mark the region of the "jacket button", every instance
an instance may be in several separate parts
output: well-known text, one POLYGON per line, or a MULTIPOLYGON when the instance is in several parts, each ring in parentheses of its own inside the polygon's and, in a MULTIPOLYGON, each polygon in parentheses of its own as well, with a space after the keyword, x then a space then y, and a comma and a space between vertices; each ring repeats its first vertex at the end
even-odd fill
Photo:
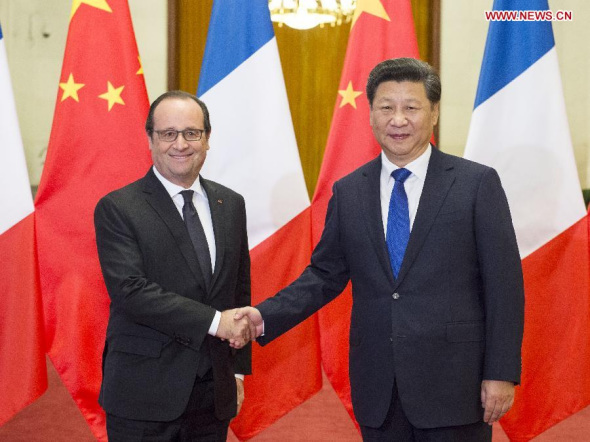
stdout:
POLYGON ((398 294, 397 292, 393 294, 392 297, 394 300, 398 300, 400 297, 399 292, 398 294))

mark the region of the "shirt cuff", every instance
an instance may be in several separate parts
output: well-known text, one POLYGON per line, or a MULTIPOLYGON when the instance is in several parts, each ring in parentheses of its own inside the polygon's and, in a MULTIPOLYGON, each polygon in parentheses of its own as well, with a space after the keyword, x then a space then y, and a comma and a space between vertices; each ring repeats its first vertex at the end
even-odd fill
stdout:
POLYGON ((220 322, 221 318, 221 312, 217 311, 216 311, 212 322, 209 329, 208 334, 212 336, 216 336, 220 322))
POLYGON ((235 374, 235 378, 239 379, 243 381, 244 381, 244 375, 242 374, 235 374))

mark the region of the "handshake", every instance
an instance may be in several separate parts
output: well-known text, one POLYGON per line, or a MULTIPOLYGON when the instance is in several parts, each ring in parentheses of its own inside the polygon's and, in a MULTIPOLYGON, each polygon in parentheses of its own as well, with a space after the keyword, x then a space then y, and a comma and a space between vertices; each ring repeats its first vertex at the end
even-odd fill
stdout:
POLYGON ((216 335, 220 339, 229 341, 230 346, 237 349, 244 347, 249 342, 254 340, 262 334, 263 330, 263 320, 259 311, 253 307, 242 307, 222 312, 220 321, 216 335))

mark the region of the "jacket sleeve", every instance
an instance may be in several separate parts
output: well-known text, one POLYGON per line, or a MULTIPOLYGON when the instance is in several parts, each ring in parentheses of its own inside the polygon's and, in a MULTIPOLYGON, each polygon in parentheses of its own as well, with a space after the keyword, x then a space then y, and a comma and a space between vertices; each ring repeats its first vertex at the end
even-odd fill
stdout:
POLYGON ((485 354, 483 380, 504 380, 519 383, 521 371, 521 347, 523 335, 524 313, 524 286, 521 262, 507 199, 496 171, 488 168, 482 178, 478 191, 475 210, 475 230, 478 260, 480 265, 485 310, 486 332, 485 354))
POLYGON ((338 207, 338 182, 333 186, 333 194, 329 202, 324 229, 320 240, 313 252, 310 263, 299 277, 287 287, 275 295, 256 306, 260 311, 263 317, 265 330, 264 335, 257 339, 260 344, 264 345, 292 328, 307 318, 336 297, 343 291, 349 280, 349 267, 341 244, 340 225, 340 217, 338 207))

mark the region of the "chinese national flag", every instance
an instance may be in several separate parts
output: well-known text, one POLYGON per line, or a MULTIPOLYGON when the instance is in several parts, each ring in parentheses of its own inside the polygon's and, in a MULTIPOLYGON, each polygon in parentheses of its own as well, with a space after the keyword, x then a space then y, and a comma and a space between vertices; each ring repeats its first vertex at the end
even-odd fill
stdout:
POLYGON ((108 315, 109 299, 103 283, 96 250, 93 223, 93 212, 98 199, 109 192, 143 176, 151 163, 146 135, 143 129, 148 109, 148 102, 142 70, 134 35, 127 0, 75 0, 73 4, 53 123, 46 160, 35 204, 37 241, 48 353, 57 371, 98 439, 106 440, 103 412, 97 402, 101 378, 101 358, 108 315))
MULTIPOLYGON (((322 232, 328 203, 334 182, 377 156, 381 150, 374 138, 369 123, 369 106, 364 90, 369 73, 375 65, 386 59, 401 57, 419 57, 410 0, 359 0, 353 19, 336 105, 316 191, 312 203, 312 230, 314 245, 318 242, 322 232)), ((354 419, 351 402, 348 363, 348 341, 352 301, 350 285, 340 297, 319 311, 322 362, 326 374, 350 415, 354 419)))

